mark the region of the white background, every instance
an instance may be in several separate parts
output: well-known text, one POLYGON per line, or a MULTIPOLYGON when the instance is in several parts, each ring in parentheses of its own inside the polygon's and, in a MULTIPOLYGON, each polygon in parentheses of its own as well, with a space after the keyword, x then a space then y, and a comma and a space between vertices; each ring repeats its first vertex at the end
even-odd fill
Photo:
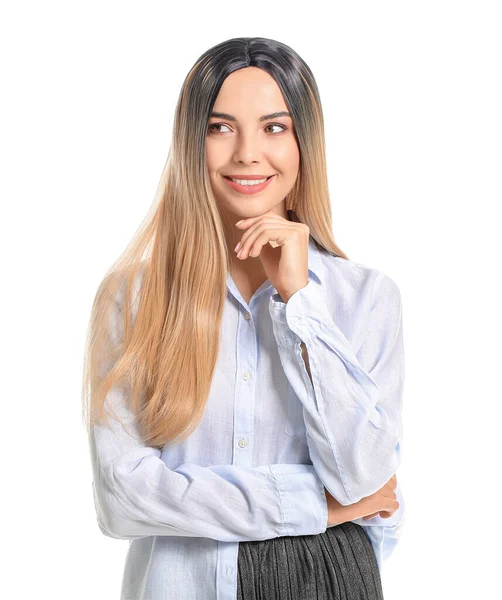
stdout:
POLYGON ((170 143, 174 109, 183 80, 197 58, 209 47, 233 36, 273 37, 293 47, 314 71, 324 109, 335 239, 349 258, 384 271, 396 281, 402 293, 406 360, 403 460, 398 476, 408 507, 402 540, 384 566, 385 599, 494 598, 499 592, 501 522, 499 515, 501 364, 500 220, 502 149, 501 31, 500 2, 427 0, 336 3, 236 2, 100 2, 2 2, 0 18, 1 81, 1 211, 3 259, 2 314, 3 468, 2 525, 7 564, 3 561, 2 595, 10 600, 30 598, 118 600, 127 542, 104 537, 97 527, 91 488, 92 476, 80 401, 84 341, 93 296, 105 271, 124 249, 151 206, 170 143))

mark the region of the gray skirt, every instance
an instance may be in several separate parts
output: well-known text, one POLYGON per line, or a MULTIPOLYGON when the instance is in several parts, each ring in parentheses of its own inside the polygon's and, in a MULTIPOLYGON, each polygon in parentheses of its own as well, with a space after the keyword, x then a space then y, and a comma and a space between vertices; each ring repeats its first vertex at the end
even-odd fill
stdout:
POLYGON ((239 542, 238 565, 237 600, 383 600, 382 584, 375 554, 371 543, 362 526, 350 521, 334 526, 328 527, 325 532, 315 535, 277 537, 268 540, 239 542))

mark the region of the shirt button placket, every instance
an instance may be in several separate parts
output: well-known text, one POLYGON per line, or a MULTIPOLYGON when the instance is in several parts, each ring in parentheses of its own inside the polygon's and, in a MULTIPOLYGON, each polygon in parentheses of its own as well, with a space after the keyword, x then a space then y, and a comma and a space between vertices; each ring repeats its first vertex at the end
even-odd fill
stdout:
POLYGON ((234 400, 234 440, 237 450, 234 454, 233 464, 238 464, 251 467, 252 459, 252 441, 250 437, 253 429, 255 396, 256 384, 252 376, 256 372, 257 364, 257 345, 255 327, 249 311, 241 312, 241 317, 238 322, 237 335, 237 371, 240 375, 240 382, 236 386, 236 396, 234 400))

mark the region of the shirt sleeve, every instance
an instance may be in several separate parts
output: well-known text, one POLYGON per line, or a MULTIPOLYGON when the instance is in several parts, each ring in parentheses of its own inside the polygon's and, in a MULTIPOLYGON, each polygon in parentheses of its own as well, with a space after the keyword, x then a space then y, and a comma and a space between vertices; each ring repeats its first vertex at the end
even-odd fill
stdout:
POLYGON ((364 319, 362 341, 357 352, 332 317, 318 283, 312 280, 283 303, 278 293, 271 296, 269 307, 279 354, 285 374, 302 404, 309 451, 312 462, 326 489, 343 505, 353 504, 379 490, 397 471, 401 458, 402 424, 401 420, 404 368, 402 315, 400 291, 394 281, 384 273, 374 270, 373 291, 369 308, 364 319), (306 345, 312 381, 310 380, 301 352, 301 341, 306 345))
MULTIPOLYGON (((155 535, 207 537, 223 541, 238 541, 261 540, 282 536, 310 535, 324 532, 327 526, 328 510, 324 487, 313 466, 305 464, 276 464, 253 467, 223 464, 205 467, 192 463, 185 463, 174 469, 169 469, 162 459, 160 450, 143 445, 137 437, 126 432, 118 420, 110 418, 107 425, 94 425, 91 431, 90 444, 93 469, 93 494, 99 527, 106 536, 123 539, 132 539, 155 535)), ((133 416, 128 414, 128 429, 135 430, 133 416)), ((120 393, 113 391, 109 394, 120 400, 120 393)), ((119 420, 124 421, 124 413, 119 420)))
MULTIPOLYGON (((106 423, 94 423, 88 431, 93 475, 93 497, 99 528, 108 537, 130 540, 155 535, 205 537, 231 542, 269 539, 274 537, 318 534, 327 530, 328 508, 323 485, 313 466, 305 464, 276 464, 253 467, 222 464, 211 466, 201 466, 192 462, 183 464, 174 469, 168 468, 160 450, 145 445, 140 437, 135 416, 129 407, 126 384, 120 383, 112 388, 105 401, 105 407, 113 409, 106 423)), ((120 339, 118 302, 110 322, 108 341, 120 339)), ((101 364, 101 371, 104 375, 111 364, 101 364)))

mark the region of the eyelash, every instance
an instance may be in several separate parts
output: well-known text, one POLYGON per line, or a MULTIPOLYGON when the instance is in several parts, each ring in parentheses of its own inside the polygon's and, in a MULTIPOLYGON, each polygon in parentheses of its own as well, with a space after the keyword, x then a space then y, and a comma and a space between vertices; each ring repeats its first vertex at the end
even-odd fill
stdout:
MULTIPOLYGON (((224 126, 228 127, 226 124, 222 123, 213 123, 208 126, 208 133, 214 134, 223 133, 221 132, 215 131, 211 128, 219 126, 224 126)), ((265 127, 273 126, 277 126, 282 128, 282 131, 286 131, 288 128, 284 125, 277 123, 270 123, 265 127)), ((273 135, 277 135, 276 132, 275 134, 271 134, 273 135)))

